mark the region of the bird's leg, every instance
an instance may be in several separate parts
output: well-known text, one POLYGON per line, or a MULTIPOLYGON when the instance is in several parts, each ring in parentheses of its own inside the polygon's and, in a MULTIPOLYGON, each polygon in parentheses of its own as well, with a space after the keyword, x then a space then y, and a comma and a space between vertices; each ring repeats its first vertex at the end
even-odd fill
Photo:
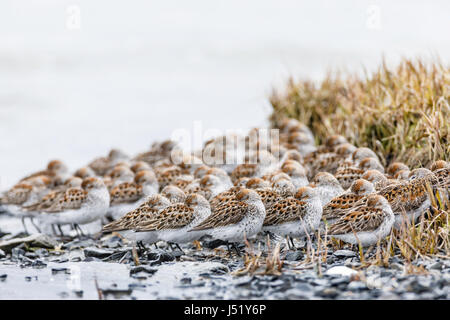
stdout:
POLYGON ((232 258, 232 252, 230 247, 230 243, 228 242, 226 243, 228 251, 230 258, 232 258))
POLYGON ((39 233, 41 233, 41 229, 37 226, 33 218, 31 216, 30 220, 32 224, 36 229, 39 233))
POLYGON ((71 224, 72 230, 75 230, 76 231, 76 235, 79 239, 80 235, 77 228, 76 229, 75 224, 71 224))
POLYGON ((193 243, 197 249, 197 250, 201 250, 202 248, 201 244, 198 240, 194 240, 196 241, 193 241, 193 243))
POLYGON ((235 251, 240 258, 242 256, 240 251, 238 247, 237 248, 236 243, 232 243, 232 246, 235 251))
POLYGON ((57 227, 60 233, 60 236, 63 237, 64 237, 64 233, 63 232, 60 224, 57 224, 57 227))
POLYGON ((183 254, 184 256, 185 253, 182 249, 178 243, 175 243, 175 245, 183 254))
POLYGON ((137 241, 137 245, 139 250, 145 252, 146 250, 146 248, 143 242, 141 241, 137 241))
POLYGON ((53 234, 53 235, 57 236, 56 235, 55 225, 53 224, 51 224, 51 226, 53 234))
POLYGON ((291 249, 290 237, 288 236, 286 236, 286 241, 288 248, 288 250, 292 250, 291 249))
POLYGON ((22 224, 24 228, 26 234, 30 234, 29 233, 26 227, 25 220, 25 216, 22 216, 21 220, 22 222, 22 224))
POLYGON ((289 237, 291 244, 291 245, 294 250, 297 250, 297 247, 295 246, 293 238, 289 236, 289 237))
POLYGON ((82 237, 85 237, 86 236, 81 228, 79 224, 75 224, 75 229, 76 227, 77 231, 78 229, 82 237))

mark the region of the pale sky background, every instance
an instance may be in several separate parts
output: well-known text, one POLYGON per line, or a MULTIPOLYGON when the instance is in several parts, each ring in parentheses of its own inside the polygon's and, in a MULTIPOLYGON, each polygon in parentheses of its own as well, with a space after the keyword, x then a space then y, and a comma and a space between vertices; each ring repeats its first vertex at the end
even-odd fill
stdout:
POLYGON ((446 64, 450 58, 450 1, 345 1, 179 0, 165 1, 49 0, 1 0, 0 8, 0 190, 8 187, 26 173, 43 168, 51 158, 64 159, 73 170, 96 157, 106 154, 111 147, 118 147, 131 154, 146 150, 154 140, 167 139, 176 128, 192 128, 194 121, 202 121, 204 129, 244 129, 266 125, 271 109, 267 99, 273 87, 280 88, 289 76, 319 80, 329 68, 339 68, 359 72, 363 65, 370 69, 378 65, 383 53, 390 64, 394 64, 403 56, 428 58, 439 55, 446 64))

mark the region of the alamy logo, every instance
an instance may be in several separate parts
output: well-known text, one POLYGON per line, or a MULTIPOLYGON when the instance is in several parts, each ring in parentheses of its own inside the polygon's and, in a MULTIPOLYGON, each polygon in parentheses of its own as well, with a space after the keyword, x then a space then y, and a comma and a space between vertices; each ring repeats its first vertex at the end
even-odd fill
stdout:
POLYGON ((75 5, 72 5, 67 7, 66 12, 67 15, 66 20, 66 28, 70 30, 76 30, 81 29, 81 11, 79 6, 75 5))
POLYGON ((278 150, 280 143, 279 129, 254 129, 247 133, 241 129, 220 130, 218 129, 204 129, 201 121, 194 122, 192 130, 181 128, 174 131, 170 140, 177 142, 177 147, 172 150, 171 155, 171 159, 174 164, 188 163, 191 164, 222 165, 231 164, 235 165, 245 163, 254 164, 266 161, 277 161, 279 160, 273 151, 278 150), (191 152, 184 150, 199 150, 194 153, 197 157, 191 157, 191 152))
POLYGON ((366 15, 367 13, 366 26, 367 28, 373 30, 380 30, 381 28, 381 8, 377 5, 371 5, 367 8, 366 15))

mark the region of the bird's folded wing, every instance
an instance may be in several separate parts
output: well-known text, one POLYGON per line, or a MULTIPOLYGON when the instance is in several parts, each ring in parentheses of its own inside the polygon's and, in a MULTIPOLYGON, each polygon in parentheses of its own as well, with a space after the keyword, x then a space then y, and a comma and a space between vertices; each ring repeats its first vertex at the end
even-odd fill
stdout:
POLYGON ((157 213, 158 211, 148 206, 141 206, 129 212, 121 218, 103 226, 103 232, 108 232, 128 230, 133 230, 136 225, 141 221, 150 220, 153 214, 157 213))
POLYGON ((112 189, 110 193, 110 200, 112 205, 116 204, 125 203, 135 202, 143 196, 143 191, 142 186, 135 183, 130 183, 126 182, 120 184, 112 189))
POLYGON ((43 175, 46 176, 50 174, 51 173, 47 170, 44 170, 36 172, 24 177, 20 180, 21 182, 29 179, 43 175))
POLYGON ((229 190, 227 190, 215 196, 210 202, 211 207, 217 207, 223 205, 224 203, 229 201, 235 198, 235 193, 229 190))
POLYGON ((303 218, 307 212, 306 209, 306 203, 292 198, 283 200, 275 204, 267 210, 266 215, 264 222, 264 226, 271 226, 303 219, 303 218))
POLYGON ((434 182, 434 185, 438 187, 450 187, 450 168, 444 168, 437 170, 435 173, 435 177, 436 177, 433 182, 434 182))
POLYGON ((348 209, 354 206, 362 197, 355 194, 349 193, 333 198, 329 203, 325 205, 323 209, 323 213, 322 217, 326 219, 332 219, 339 218, 343 212, 348 211, 348 209))
POLYGON ((65 210, 74 209, 79 209, 85 201, 87 197, 87 192, 80 188, 71 188, 66 190, 62 196, 58 199, 48 208, 41 210, 44 212, 53 213, 57 213, 65 210))
POLYGON ((48 208, 55 203, 58 198, 64 196, 65 191, 53 191, 51 192, 50 192, 46 195, 38 202, 35 204, 28 206, 24 207, 25 210, 30 211, 34 211, 43 210, 48 208))
POLYGON ((420 206, 427 197, 427 191, 424 183, 419 185, 419 181, 414 182, 416 183, 411 183, 391 185, 384 188, 377 193, 387 199, 391 206, 394 213, 404 210, 407 211, 413 210, 419 208, 420 206))
POLYGON ((380 226, 384 219, 384 215, 381 209, 377 209, 365 207, 362 207, 351 211, 347 214, 340 218, 330 227, 329 234, 332 235, 346 234, 355 232, 374 231, 380 226))
POLYGON ((257 189, 256 191, 260 196, 266 209, 270 208, 272 206, 283 199, 281 197, 276 191, 271 190, 267 190, 257 189))
POLYGON ((153 215, 147 219, 140 221, 138 225, 133 229, 138 232, 154 231, 172 229, 179 229, 184 227, 190 223, 194 220, 194 210, 181 203, 178 203, 167 208, 153 215))
POLYGON ((27 200, 29 196, 32 191, 32 187, 30 185, 24 184, 19 184, 14 187, 8 191, 6 193, 2 199, 2 203, 7 204, 15 204, 19 205, 23 203, 27 200))
POLYGON ((189 231, 197 231, 227 226, 236 224, 240 222, 245 216, 248 210, 248 206, 246 203, 238 201, 232 201, 214 208, 213 211, 209 217, 197 226, 189 231))

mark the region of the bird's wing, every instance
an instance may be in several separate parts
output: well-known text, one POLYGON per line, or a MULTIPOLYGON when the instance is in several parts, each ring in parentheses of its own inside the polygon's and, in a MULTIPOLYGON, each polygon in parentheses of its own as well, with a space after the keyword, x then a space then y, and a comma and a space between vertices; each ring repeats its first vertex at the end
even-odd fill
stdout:
POLYGON ((25 210, 30 211, 38 211, 46 209, 52 206, 60 197, 64 196, 65 192, 63 191, 52 191, 45 195, 40 201, 35 204, 28 206, 24 207, 25 210))
POLYGON ((110 201, 111 205, 125 203, 134 202, 141 198, 143 194, 143 190, 142 186, 135 183, 130 183, 126 182, 120 184, 112 189, 110 192, 110 201))
POLYGON ((330 227, 329 232, 330 235, 348 234, 353 232, 374 231, 380 226, 384 219, 384 215, 382 209, 378 209, 366 207, 362 207, 351 211, 347 214, 340 218, 330 227))
POLYGON ((170 206, 163 210, 155 214, 148 219, 142 221, 134 228, 136 232, 154 231, 172 229, 179 229, 184 227, 193 221, 195 217, 194 214, 194 210, 180 203, 170 206))
POLYGON ((271 226, 303 219, 303 218, 307 212, 307 203, 297 200, 293 198, 289 198, 281 201, 275 204, 267 210, 266 215, 264 222, 264 226, 271 226))
POLYGON ((190 231, 196 231, 209 229, 218 227, 222 227, 239 223, 245 216, 248 209, 248 205, 244 202, 236 201, 231 201, 229 202, 214 208, 210 216, 205 220, 197 226, 190 231))
POLYGON ((1 203, 6 204, 14 204, 18 205, 22 204, 27 201, 32 191, 32 187, 30 185, 24 184, 18 184, 9 190, 5 193, 1 200, 1 203))
POLYGON ((71 209, 79 209, 86 200, 87 198, 87 191, 80 188, 70 188, 64 192, 64 194, 59 197, 51 206, 42 210, 44 212, 52 213, 56 213, 71 209))
POLYGON ((352 193, 348 193, 334 198, 327 204, 323 207, 323 213, 322 217, 326 219, 332 219, 339 218, 342 214, 344 212, 348 211, 348 209, 353 207, 363 196, 360 196, 352 193))
POLYGON ((142 221, 148 221, 152 219, 153 215, 159 211, 147 206, 141 206, 131 211, 119 219, 107 224, 102 228, 103 232, 111 232, 116 231, 131 230, 142 221))

